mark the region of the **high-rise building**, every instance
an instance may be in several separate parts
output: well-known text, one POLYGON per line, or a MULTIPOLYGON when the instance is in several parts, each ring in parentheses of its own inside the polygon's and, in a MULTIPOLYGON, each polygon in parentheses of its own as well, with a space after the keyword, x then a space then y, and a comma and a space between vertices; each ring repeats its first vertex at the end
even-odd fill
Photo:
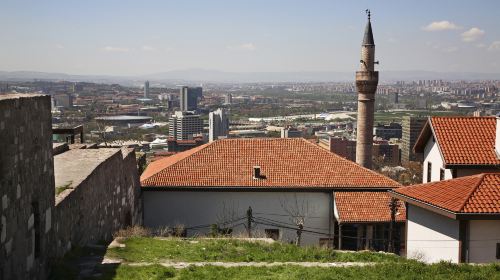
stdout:
POLYGON ((372 164, 373 129, 374 117, 374 107, 375 95, 378 83, 378 71, 374 70, 375 59, 375 47, 371 25, 370 12, 368 9, 368 22, 366 26, 362 45, 360 65, 360 71, 356 71, 356 86, 358 94, 358 106, 357 129, 356 163, 367 168, 371 168, 372 164))
POLYGON ((406 163, 409 161, 423 161, 423 155, 414 153, 413 148, 419 135, 425 124, 428 118, 424 117, 405 116, 402 120, 402 134, 401 155, 401 159, 402 163, 406 163))
POLYGON ((198 98, 202 98, 202 88, 200 87, 191 87, 183 86, 180 90, 180 110, 183 111, 195 111, 197 108, 198 98))
POLYGON ((149 98, 149 81, 146 81, 144 84, 144 98, 149 98))
POLYGON ((229 122, 228 118, 224 109, 219 108, 215 111, 209 113, 209 142, 213 142, 213 141, 218 139, 220 136, 227 137, 227 136, 229 132, 229 122))
POLYGON ((232 104, 232 95, 231 93, 227 93, 225 96, 225 100, 224 104, 228 105, 232 104))
POLYGON ((176 111, 171 117, 169 121, 169 136, 175 139, 180 140, 184 140, 193 139, 193 136, 199 134, 203 132, 203 121, 200 116, 190 112, 176 111))

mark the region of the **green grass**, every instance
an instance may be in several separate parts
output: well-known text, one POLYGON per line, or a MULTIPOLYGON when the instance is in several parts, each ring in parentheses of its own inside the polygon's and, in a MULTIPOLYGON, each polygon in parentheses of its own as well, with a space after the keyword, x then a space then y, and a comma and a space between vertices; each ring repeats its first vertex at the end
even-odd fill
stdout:
POLYGON ((56 196, 63 192, 65 190, 71 188, 72 182, 74 181, 70 181, 65 184, 60 186, 57 186, 55 190, 56 196))
POLYGON ((417 279, 434 279, 453 280, 472 279, 476 280, 483 279, 493 280, 500 279, 500 265, 475 266, 467 265, 455 265, 447 263, 442 263, 431 265, 427 265, 413 261, 394 264, 385 263, 369 267, 328 268, 289 266, 281 266, 265 268, 251 267, 241 267, 227 268, 211 266, 199 267, 192 266, 185 269, 177 270, 156 265, 139 267, 135 266, 121 265, 116 268, 103 268, 103 275, 97 279, 105 280, 116 279, 239 279, 243 280, 254 279, 281 279, 285 280, 298 279, 417 279))
POLYGON ((231 239, 182 239, 174 238, 165 240, 161 239, 138 237, 132 237, 123 242, 127 245, 123 248, 114 248, 108 249, 107 256, 111 258, 116 258, 124 260, 127 262, 157 262, 166 260, 195 262, 196 261, 216 261, 239 262, 248 262, 252 261, 265 262, 305 261, 322 262, 393 262, 406 261, 396 255, 371 252, 340 252, 329 249, 316 247, 298 247, 294 245, 277 242, 270 244, 262 242, 248 242, 231 239))

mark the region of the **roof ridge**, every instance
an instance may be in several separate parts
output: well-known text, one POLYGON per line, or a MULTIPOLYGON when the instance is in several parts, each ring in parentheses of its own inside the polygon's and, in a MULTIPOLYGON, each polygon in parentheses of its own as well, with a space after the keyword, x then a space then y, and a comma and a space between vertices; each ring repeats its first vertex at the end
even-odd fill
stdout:
POLYGON ((460 118, 477 119, 488 119, 497 118, 494 116, 476 116, 478 117, 472 116, 429 116, 432 118, 460 118))
MULTIPOLYGON (((371 173, 385 178, 396 183, 399 186, 393 187, 396 188, 402 186, 400 183, 386 176, 375 171, 362 166, 335 153, 331 152, 328 151, 309 141, 304 138, 298 138, 304 141, 313 146, 319 150, 328 154, 331 155, 335 156, 344 160, 350 164, 353 164, 358 166, 367 171, 371 172, 371 173)), ((392 189, 392 185, 387 187, 391 187, 392 189)))
POLYGON ((470 199, 473 194, 479 187, 482 183, 486 174, 484 173, 482 173, 478 175, 473 176, 475 177, 479 177, 479 179, 477 183, 467 195, 466 198, 459 209, 460 212, 462 212, 465 206, 470 199))

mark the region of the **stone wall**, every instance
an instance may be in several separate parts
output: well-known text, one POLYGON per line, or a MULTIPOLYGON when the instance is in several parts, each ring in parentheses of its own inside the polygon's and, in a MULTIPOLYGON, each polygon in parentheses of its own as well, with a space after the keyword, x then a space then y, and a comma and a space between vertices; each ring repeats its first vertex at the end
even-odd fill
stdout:
POLYGON ((82 246, 111 240, 114 232, 129 225, 141 223, 139 179, 136 164, 135 153, 133 149, 103 148, 105 149, 84 149, 72 150, 55 157, 56 165, 56 188, 59 175, 58 172, 63 172, 66 177, 71 180, 70 188, 66 189, 57 196, 54 215, 55 245, 56 250, 55 255, 60 258, 70 249, 75 246, 82 246), (72 177, 71 173, 74 168, 77 172, 84 173, 81 179, 72 177), (84 158, 89 162, 97 164, 97 166, 86 166, 84 158), (76 160, 76 165, 72 167, 70 163, 66 161, 76 160))
POLYGON ((46 278, 48 269, 48 256, 46 252, 51 248, 52 226, 54 199, 54 177, 52 147, 51 109, 49 96, 21 94, 0 95, 0 196, 1 200, 0 213, 0 279, 21 279, 46 278))
POLYGON ((110 240, 114 232, 129 225, 142 223, 139 178, 134 149, 75 149, 53 156, 50 97, 45 95, 25 94, 0 95, 0 279, 47 279, 52 261, 62 256, 72 247, 110 240), (64 185, 61 190, 60 181, 64 185), (56 195, 56 191, 64 190, 56 195))

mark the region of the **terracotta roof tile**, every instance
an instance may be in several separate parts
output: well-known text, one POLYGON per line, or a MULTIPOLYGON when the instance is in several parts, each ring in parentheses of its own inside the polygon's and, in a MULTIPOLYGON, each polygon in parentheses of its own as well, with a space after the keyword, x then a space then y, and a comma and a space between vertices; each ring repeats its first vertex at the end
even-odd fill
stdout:
POLYGON ((356 188, 363 187, 384 188, 400 186, 397 182, 348 160, 327 151, 304 139, 228 139, 215 141, 152 163, 147 167, 141 178, 142 186, 155 187, 261 187, 332 188, 339 187, 356 188), (253 179, 253 166, 261 166, 261 173, 266 179, 253 179))
MULTIPOLYGON (((386 192, 359 192, 352 191, 348 192, 334 192, 336 205, 339 215, 339 219, 341 223, 379 222, 391 222, 391 214, 389 204, 391 200, 391 196, 386 192)), ((401 222, 406 220, 406 211, 404 203, 402 201, 398 201, 398 209, 396 213, 396 221, 401 222)))
POLYGON ((495 151, 496 117, 431 117, 430 119, 432 128, 444 158, 445 164, 454 165, 500 165, 500 160, 496 155, 495 151))
POLYGON ((449 180, 434 182, 395 189, 392 192, 406 196, 415 200, 429 204, 456 213, 474 213, 478 214, 485 213, 500 213, 500 173, 487 173, 457 178, 449 180))

